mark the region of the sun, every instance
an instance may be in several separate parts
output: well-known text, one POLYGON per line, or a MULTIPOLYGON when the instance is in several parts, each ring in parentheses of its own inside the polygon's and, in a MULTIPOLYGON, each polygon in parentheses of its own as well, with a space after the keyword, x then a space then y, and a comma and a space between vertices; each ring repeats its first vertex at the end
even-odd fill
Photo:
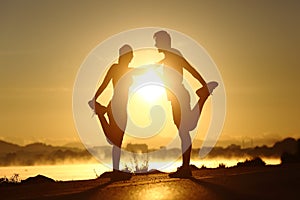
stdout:
POLYGON ((152 68, 148 66, 148 70, 144 73, 140 75, 134 77, 134 80, 132 89, 132 93, 134 93, 139 96, 142 100, 148 103, 154 103, 158 101, 163 99, 165 95, 164 81, 161 78, 162 70, 157 68, 152 68))
POLYGON ((153 103, 158 101, 162 99, 165 93, 165 89, 162 86, 153 84, 149 84, 149 85, 142 86, 141 88, 136 91, 139 96, 145 101, 149 103, 153 103))

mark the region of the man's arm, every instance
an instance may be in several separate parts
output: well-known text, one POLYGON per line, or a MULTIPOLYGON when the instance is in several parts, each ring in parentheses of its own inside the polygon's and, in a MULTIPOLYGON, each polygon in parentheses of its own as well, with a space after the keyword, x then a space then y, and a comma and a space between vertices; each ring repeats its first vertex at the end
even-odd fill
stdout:
POLYGON ((202 84, 202 86, 207 88, 207 85, 205 81, 202 77, 184 58, 182 58, 183 62, 183 65, 184 69, 185 69, 195 78, 202 84))

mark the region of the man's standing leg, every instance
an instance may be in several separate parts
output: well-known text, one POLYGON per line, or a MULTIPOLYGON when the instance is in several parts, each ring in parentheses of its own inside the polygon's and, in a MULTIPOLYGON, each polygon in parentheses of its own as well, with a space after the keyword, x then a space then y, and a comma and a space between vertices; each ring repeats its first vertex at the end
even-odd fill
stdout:
POLYGON ((182 158, 182 166, 175 172, 170 174, 169 176, 174 178, 176 177, 180 178, 189 177, 192 175, 189 167, 190 163, 190 159, 192 147, 191 138, 188 130, 185 126, 181 126, 182 116, 187 116, 185 112, 189 111, 190 109, 189 105, 190 107, 189 100, 190 100, 189 96, 190 95, 186 96, 187 95, 181 96, 182 101, 180 103, 174 94, 169 95, 169 100, 171 100, 172 109, 173 117, 174 122, 178 130, 181 142, 182 158))

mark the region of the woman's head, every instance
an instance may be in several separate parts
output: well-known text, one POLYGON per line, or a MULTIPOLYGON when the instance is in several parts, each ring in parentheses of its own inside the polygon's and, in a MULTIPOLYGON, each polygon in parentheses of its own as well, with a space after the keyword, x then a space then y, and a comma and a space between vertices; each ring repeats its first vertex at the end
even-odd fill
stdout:
POLYGON ((127 44, 123 45, 119 50, 119 62, 130 63, 131 59, 132 61, 133 55, 133 50, 131 46, 127 44))

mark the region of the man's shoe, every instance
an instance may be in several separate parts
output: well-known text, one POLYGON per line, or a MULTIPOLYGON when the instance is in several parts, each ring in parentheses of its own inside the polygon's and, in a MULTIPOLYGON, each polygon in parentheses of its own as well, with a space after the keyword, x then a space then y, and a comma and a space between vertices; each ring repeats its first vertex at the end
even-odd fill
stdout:
POLYGON ((169 176, 171 178, 188 178, 192 177, 192 173, 190 167, 184 167, 182 166, 178 168, 176 172, 170 173, 169 176))
POLYGON ((213 91, 218 85, 218 83, 214 81, 207 83, 208 92, 207 94, 207 90, 203 87, 197 90, 196 93, 200 98, 206 98, 210 95, 211 95, 213 91))

